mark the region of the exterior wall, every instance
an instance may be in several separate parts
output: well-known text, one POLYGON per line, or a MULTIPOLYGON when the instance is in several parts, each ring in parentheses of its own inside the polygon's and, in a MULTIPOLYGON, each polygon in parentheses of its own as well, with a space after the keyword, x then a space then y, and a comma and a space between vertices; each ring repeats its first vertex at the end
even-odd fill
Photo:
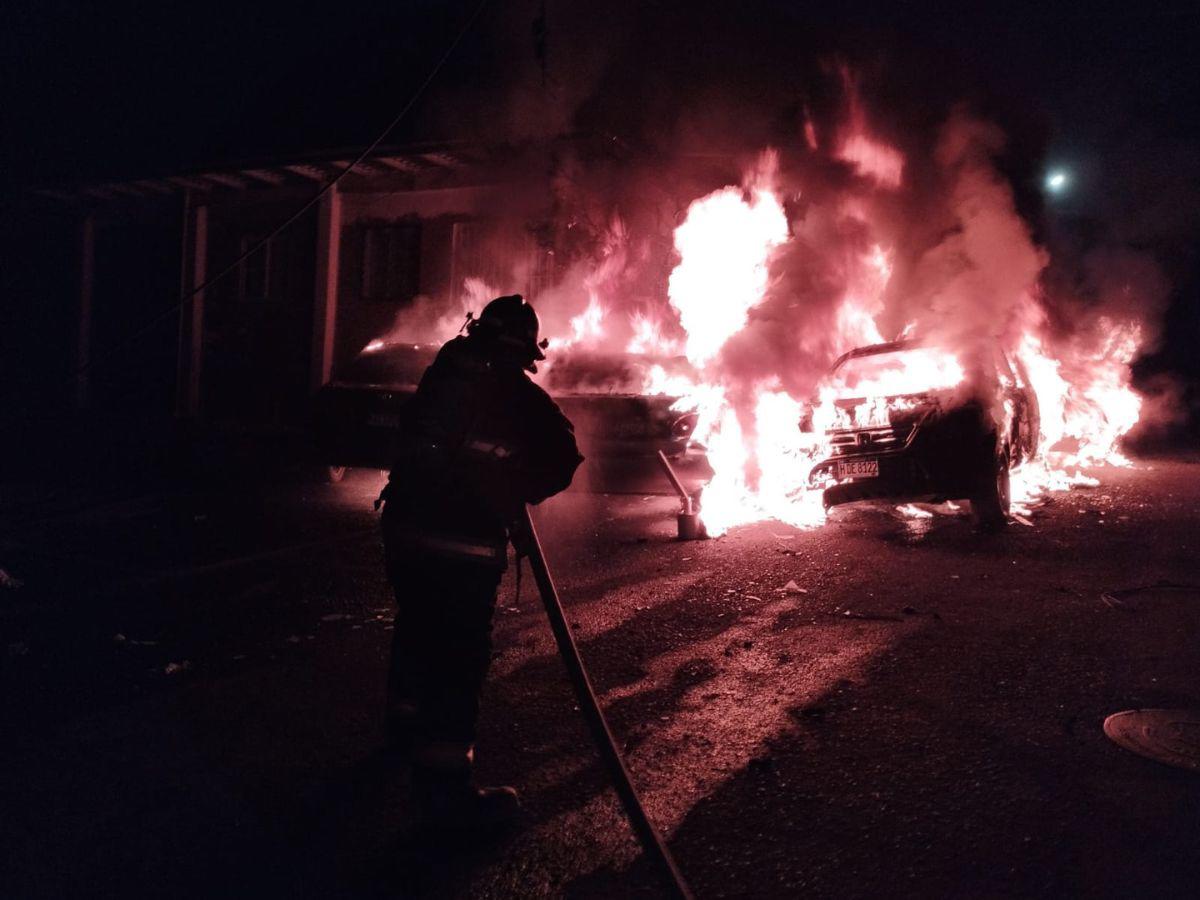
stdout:
MULTIPOLYGON (((199 415, 206 421, 257 426, 286 425, 302 422, 306 416, 311 380, 317 215, 314 209, 271 241, 265 254, 245 263, 205 291, 203 302, 199 415)), ((272 189, 240 193, 208 204, 206 272, 211 279, 241 255, 246 248, 271 231, 309 196, 299 191, 272 189)))
MULTIPOLYGON (((255 425, 293 425, 305 421, 312 391, 331 380, 373 339, 391 330, 400 315, 416 303, 432 301, 440 308, 453 302, 467 271, 455 262, 455 226, 471 222, 506 261, 516 259, 531 246, 529 223, 537 214, 521 202, 510 185, 482 185, 425 189, 330 192, 319 206, 271 242, 269 297, 246 297, 244 275, 236 270, 206 291, 192 327, 201 330, 198 417, 210 422, 255 425), (364 297, 365 235, 373 227, 404 222, 420 224, 418 299, 381 300, 364 297), (496 210, 512 211, 497 217, 496 210)), ((193 223, 188 240, 203 259, 206 277, 212 278, 242 253, 246 242, 262 236, 307 198, 304 192, 266 189, 207 200, 203 234, 193 223)), ((188 357, 196 335, 185 327, 180 332, 180 359, 188 357)), ((496 291, 525 290, 524 283, 489 279, 496 291)))
MULTIPOLYGON (((463 309, 462 285, 467 276, 485 275, 490 290, 529 292, 531 269, 521 265, 536 245, 532 230, 543 217, 547 191, 527 184, 480 184, 482 173, 446 170, 436 179, 404 182, 395 178, 356 180, 327 194, 318 205, 269 243, 269 259, 243 262, 184 306, 181 315, 162 316, 184 294, 217 275, 311 196, 315 184, 273 185, 234 191, 197 190, 152 201, 109 202, 92 215, 88 232, 93 264, 82 284, 92 288, 74 296, 81 328, 75 349, 80 361, 92 356, 95 368, 79 394, 97 409, 120 409, 165 420, 172 415, 223 426, 299 426, 308 421, 312 392, 328 382, 372 340, 391 331, 398 320, 416 308, 463 309), (371 298, 364 295, 364 253, 369 230, 401 222, 420 229, 411 296, 371 298), (155 319, 162 320, 123 350, 122 343, 155 319), (108 352, 123 358, 110 373, 102 357, 108 352), (265 276, 267 287, 251 291, 265 276)), ((76 254, 88 245, 77 241, 76 254)))

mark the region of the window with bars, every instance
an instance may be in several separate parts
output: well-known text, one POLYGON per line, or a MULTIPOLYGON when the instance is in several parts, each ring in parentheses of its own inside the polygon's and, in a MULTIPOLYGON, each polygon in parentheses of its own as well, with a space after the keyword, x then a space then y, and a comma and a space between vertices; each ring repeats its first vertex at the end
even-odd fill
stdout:
POLYGON ((557 276, 556 262, 552 249, 542 246, 529 231, 499 226, 494 222, 483 220, 465 220, 454 223, 452 231, 452 262, 451 279, 453 296, 462 300, 466 278, 477 278, 494 291, 517 291, 532 300, 554 284, 557 276))
POLYGON ((554 286, 558 275, 555 256, 553 249, 540 245, 531 239, 529 252, 531 260, 526 296, 531 300, 537 300, 545 290, 554 286))
POLYGON ((363 237, 362 275, 361 294, 365 300, 385 302, 409 302, 420 292, 420 266, 421 232, 420 221, 413 220, 366 225, 363 237))

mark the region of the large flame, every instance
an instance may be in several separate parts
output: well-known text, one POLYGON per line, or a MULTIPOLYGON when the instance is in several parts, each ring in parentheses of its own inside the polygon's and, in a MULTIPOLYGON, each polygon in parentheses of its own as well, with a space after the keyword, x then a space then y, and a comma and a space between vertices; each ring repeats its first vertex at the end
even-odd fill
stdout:
MULTIPOLYGON (((710 534, 720 534, 734 526, 769 518, 800 527, 820 525, 825 519, 821 484, 809 480, 815 464, 831 455, 825 432, 838 427, 888 425, 892 416, 916 405, 905 397, 960 388, 967 377, 955 350, 934 345, 881 356, 878 366, 850 368, 820 380, 813 404, 782 389, 778 378, 762 380, 748 391, 725 378, 719 362, 721 349, 742 328, 768 289, 768 264, 772 253, 788 239, 782 203, 758 176, 755 189, 725 188, 692 203, 675 236, 680 261, 670 277, 670 297, 687 335, 687 354, 698 375, 695 379, 668 376, 660 369, 651 373, 647 390, 679 396, 675 408, 698 414, 692 440, 703 446, 715 474, 703 490, 702 513, 710 534), (798 424, 808 414, 811 428, 802 432, 798 424)), ((1120 440, 1138 420, 1140 399, 1130 386, 1130 364, 1141 346, 1140 326, 1100 319, 1095 329, 1054 356, 1047 349, 1041 316, 1030 316, 1011 351, 1021 362, 1040 406, 1040 452, 1012 473, 1013 512, 1021 514, 1052 491, 1098 482, 1082 468, 1129 464, 1117 447, 1120 440)), ((876 320, 893 270, 888 253, 877 243, 868 254, 850 264, 844 293, 833 317, 833 343, 839 352, 884 341, 876 320)), ((926 516, 927 511, 909 504, 897 508, 905 515, 926 516)), ((889 162, 881 178, 895 188, 890 174, 900 168, 889 162)), ((870 158, 890 160, 888 153, 874 153, 870 158)))
POLYGON ((772 250, 787 239, 788 225, 780 199, 767 185, 775 165, 774 156, 767 155, 753 183, 746 190, 730 187, 713 193, 691 204, 684 222, 675 231, 675 246, 681 260, 670 275, 668 292, 671 304, 678 312, 681 325, 687 333, 686 355, 694 365, 702 366, 714 358, 726 341, 745 326, 749 312, 762 298, 767 285, 768 261, 772 250))
MULTIPOLYGON (((539 377, 554 375, 556 360, 581 360, 561 372, 582 370, 605 354, 630 354, 623 369, 636 373, 620 389, 675 399, 674 409, 696 415, 691 440, 702 449, 715 472, 701 496, 701 513, 711 534, 764 518, 809 527, 824 522, 821 479, 811 477, 815 466, 831 456, 829 431, 885 425, 916 407, 920 395, 968 390, 970 342, 980 338, 1002 345, 1036 395, 1040 412, 1039 450, 1011 473, 1013 511, 1023 515, 1051 492, 1096 482, 1096 467, 1129 464, 1119 450, 1120 440, 1138 421, 1142 401, 1131 386, 1130 365, 1140 351, 1145 331, 1138 322, 1109 317, 1051 328, 1038 292, 1046 257, 1015 210, 1011 191, 990 161, 1003 136, 994 128, 970 119, 948 121, 932 157, 908 169, 905 155, 872 132, 852 78, 846 75, 849 106, 843 127, 819 134, 809 118, 797 140, 825 165, 788 170, 786 194, 777 153, 765 151, 741 181, 686 202, 686 213, 671 235, 674 257, 667 259, 659 209, 638 221, 614 213, 601 219, 591 252, 534 299, 550 337, 551 356, 539 377), (833 360, 851 350, 912 336, 924 341, 919 348, 828 371, 833 360), (937 178, 937 192, 920 186, 921 178, 937 178)), ((493 295, 526 289, 516 274, 511 283, 485 284, 476 277, 457 287, 457 304, 428 319, 428 332, 443 341, 460 328, 467 308, 477 310, 493 295)), ((402 336, 400 319, 394 333, 371 341, 363 350, 374 354, 402 336)), ((922 516, 928 511, 906 503, 901 513, 922 516)))

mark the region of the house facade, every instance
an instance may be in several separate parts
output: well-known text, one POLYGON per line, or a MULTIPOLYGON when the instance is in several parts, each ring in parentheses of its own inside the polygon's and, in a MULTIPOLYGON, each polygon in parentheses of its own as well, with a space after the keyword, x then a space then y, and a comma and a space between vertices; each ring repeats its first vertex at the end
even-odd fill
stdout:
POLYGON ((380 150, 356 166, 294 223, 221 275, 350 164, 350 158, 335 155, 42 192, 79 210, 79 276, 76 404, 85 409, 133 408, 145 416, 169 416, 219 425, 288 426, 303 422, 312 393, 331 381, 374 338, 390 330, 399 315, 418 302, 462 309, 462 286, 473 276, 501 290, 519 290, 533 297, 556 277, 549 180, 515 175, 503 153, 476 147, 425 146, 380 150))

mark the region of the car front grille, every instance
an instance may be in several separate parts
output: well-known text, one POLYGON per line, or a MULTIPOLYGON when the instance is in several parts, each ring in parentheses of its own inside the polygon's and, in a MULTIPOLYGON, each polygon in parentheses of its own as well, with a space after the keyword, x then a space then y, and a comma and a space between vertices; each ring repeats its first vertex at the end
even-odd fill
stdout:
POLYGON ((858 429, 833 430, 830 434, 830 442, 834 456, 844 456, 885 452, 899 449, 907 444, 915 428, 915 423, 909 422, 858 429))

